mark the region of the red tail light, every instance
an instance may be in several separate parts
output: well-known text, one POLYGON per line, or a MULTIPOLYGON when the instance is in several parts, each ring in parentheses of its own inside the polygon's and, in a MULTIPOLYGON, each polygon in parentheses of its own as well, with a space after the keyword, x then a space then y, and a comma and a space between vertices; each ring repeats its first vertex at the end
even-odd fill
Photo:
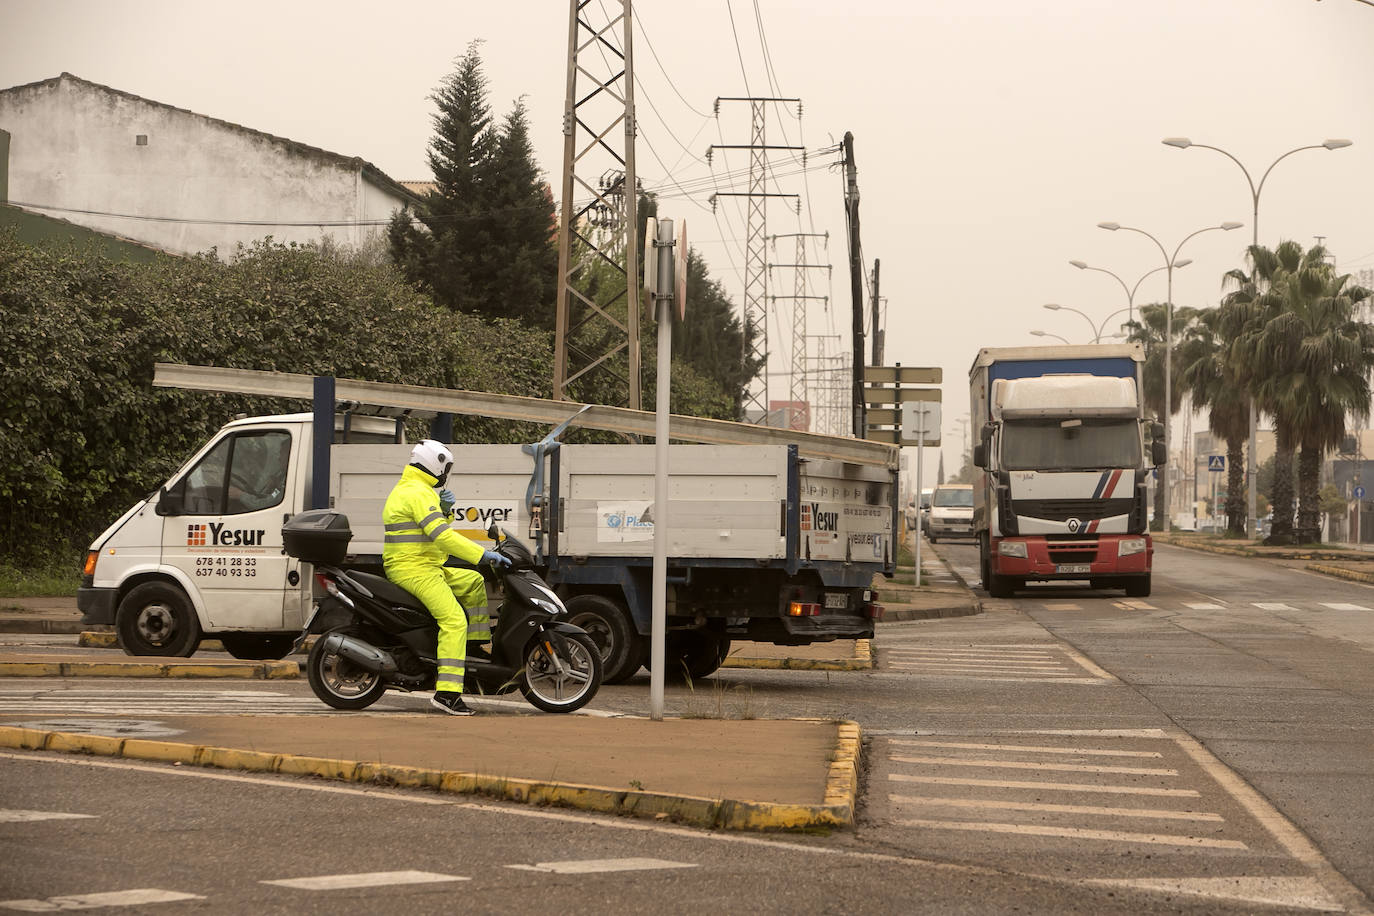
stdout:
POLYGON ((810 616, 819 616, 821 612, 821 605, 817 603, 812 603, 792 601, 789 606, 788 614, 793 617, 810 616))
POLYGON ((885 606, 878 604, 869 604, 865 606, 865 613, 867 617, 876 620, 881 620, 885 612, 885 606))

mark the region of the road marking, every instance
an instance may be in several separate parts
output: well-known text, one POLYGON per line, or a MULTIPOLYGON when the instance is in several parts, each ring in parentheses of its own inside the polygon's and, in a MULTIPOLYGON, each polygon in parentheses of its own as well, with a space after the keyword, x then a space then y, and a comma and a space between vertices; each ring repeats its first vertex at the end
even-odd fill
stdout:
POLYGON ((919 763, 939 765, 1017 769, 1031 769, 1070 772, 1080 772, 1131 775, 1141 775, 1174 777, 1178 775, 1178 771, 1171 769, 1080 764, 1054 763, 1039 761, 970 760, 951 757, 929 756, 914 757, 892 756, 893 761, 904 763, 919 763))
POLYGON ((1215 899, 1237 900, 1260 904, 1336 912, 1345 911, 1343 907, 1325 892, 1317 878, 1284 876, 1234 876, 1209 878, 1173 878, 1089 879, 1084 881, 1085 885, 1134 889, 1215 899))
POLYGON ((529 865, 518 864, 504 866, 511 869, 561 874, 589 874, 664 869, 689 868, 698 867, 695 863, 678 862, 651 858, 632 857, 625 858, 590 860, 574 860, 540 863, 529 865))
POLYGON ((892 649, 894 653, 914 655, 946 657, 951 658, 962 657, 974 659, 1000 659, 1049 660, 1054 658, 1054 653, 1048 650, 1040 651, 1029 650, 1018 652, 1009 652, 998 650, 964 649, 947 649, 932 647, 904 647, 892 649))
POLYGON ((1090 784, 1031 781, 998 780, 990 779, 924 776, 901 774, 888 774, 892 781, 977 787, 1029 789, 1041 791, 1064 791, 1127 795, 1141 795, 1159 797, 1174 797, 1201 798, 1199 791, 1187 789, 1173 789, 1127 786, 1109 786, 1090 784))
POLYGON ((984 750, 1002 750, 1031 753, 1052 753, 1079 756, 1104 756, 1160 759, 1163 755, 1158 752, 1105 749, 1086 749, 1040 746, 990 744, 917 739, 893 738, 891 744, 913 747, 939 747, 984 750))
POLYGON ((1184 606, 1192 610, 1220 610, 1224 609, 1223 605, 1212 603, 1205 603, 1201 602, 1195 603, 1185 602, 1184 606))
POLYGON ((1012 664, 980 663, 972 661, 946 661, 931 660, 911 662, 894 662, 892 667, 908 670, 929 670, 934 669, 972 671, 1005 672, 1036 674, 1052 674, 1058 672, 1073 674, 1060 663, 1028 663, 1012 664))
POLYGON ((1243 850, 1250 848, 1241 841, 1174 835, 1149 834, 1067 827, 1054 827, 1035 825, 949 821, 926 819, 906 819, 897 822, 903 826, 1021 835, 1056 837, 1085 840, 1208 848, 1243 850))
POLYGON ((1043 603, 1042 607, 1046 610, 1053 611, 1063 611, 1082 610, 1082 605, 1075 603, 1043 603))
POLYGON ((983 809, 1097 815, 1101 816, 1222 822, 1224 818, 1215 813, 1182 811, 1162 809, 1147 809, 1041 803, 920 796, 888 795, 891 800, 903 804, 943 806, 983 809))
POLYGON ((1368 611, 1369 608, 1356 604, 1342 603, 1322 603, 1322 606, 1331 610, 1340 611, 1368 611))
POLYGON ((1288 604, 1280 603, 1255 602, 1252 606, 1262 610, 1275 611, 1293 611, 1297 610, 1288 604))
POLYGON ((84 819, 97 817, 95 815, 71 813, 10 809, 0 809, 0 823, 30 822, 35 821, 61 819, 84 819))
POLYGON ((0 901, 0 907, 27 912, 40 912, 122 906, 135 906, 206 898, 200 895, 149 888, 112 892, 57 896, 45 900, 27 899, 0 901))
POLYGON ((1127 610, 1154 610, 1158 608, 1146 602, 1141 600, 1126 599, 1113 602, 1116 607, 1127 610))
POLYGON ((472 880, 465 877, 422 871, 393 871, 384 872, 345 874, 262 881, 258 883, 313 891, 349 889, 472 880))

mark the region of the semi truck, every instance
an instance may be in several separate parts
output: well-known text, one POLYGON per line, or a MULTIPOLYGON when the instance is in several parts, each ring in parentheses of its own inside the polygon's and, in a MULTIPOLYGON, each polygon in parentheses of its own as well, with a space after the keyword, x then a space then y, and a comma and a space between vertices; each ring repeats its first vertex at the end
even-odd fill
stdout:
POLYGON ((1146 418, 1142 385, 1143 348, 1138 344, 981 349, 970 369, 971 419, 979 438, 972 457, 975 468, 973 530, 978 543, 980 570, 985 589, 994 597, 1008 597, 1029 582, 1079 580, 1095 589, 1124 588, 1130 597, 1150 595, 1153 546, 1149 531, 1147 490, 1151 469, 1165 462, 1162 425, 1146 418))
MULTIPOLYGON (((238 657, 281 658, 320 595, 309 568, 283 550, 281 527, 292 515, 308 508, 334 508, 349 517, 353 534, 347 564, 380 573, 383 502, 409 458, 400 418, 359 415, 360 402, 329 396, 310 413, 241 418, 220 428, 159 490, 132 507, 91 544, 77 601, 87 624, 114 624, 122 646, 133 655, 190 655, 204 636, 213 636, 238 657)), ((839 444, 854 460, 825 459, 803 444, 671 444, 666 660, 669 673, 703 677, 721 665, 734 638, 790 645, 871 637, 882 612, 872 581, 895 572, 897 490, 896 449, 848 440, 839 444)), ((459 498, 453 527, 485 547, 492 524, 528 539, 542 575, 564 597, 574 623, 591 632, 603 656, 606 681, 627 680, 647 661, 651 618, 654 464, 652 444, 560 444, 548 439, 536 445, 452 445, 456 463, 447 485, 459 498)), ((537 399, 518 399, 510 410, 528 418, 537 399)), ((718 437, 751 435, 711 421, 718 437)), ((379 399, 409 403, 405 391, 379 399)))

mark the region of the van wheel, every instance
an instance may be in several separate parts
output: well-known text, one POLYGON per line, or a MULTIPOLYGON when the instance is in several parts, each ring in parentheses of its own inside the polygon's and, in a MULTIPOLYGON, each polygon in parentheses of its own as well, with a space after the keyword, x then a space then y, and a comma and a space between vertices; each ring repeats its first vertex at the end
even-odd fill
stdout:
POLYGON ((201 627, 190 601, 180 588, 164 582, 147 582, 133 588, 119 604, 116 616, 116 629, 120 646, 130 656, 147 656, 189 657, 197 650, 201 639, 201 627))
POLYGON ((634 675, 646 660, 649 647, 649 641, 637 633, 626 609, 618 603, 599 595, 581 595, 566 601, 569 614, 568 622, 585 630, 595 644, 601 657, 602 682, 609 684, 621 683, 634 675))
POLYGON ((227 652, 235 658, 246 660, 279 660, 289 654, 295 640, 294 636, 289 634, 224 633, 217 635, 227 652))

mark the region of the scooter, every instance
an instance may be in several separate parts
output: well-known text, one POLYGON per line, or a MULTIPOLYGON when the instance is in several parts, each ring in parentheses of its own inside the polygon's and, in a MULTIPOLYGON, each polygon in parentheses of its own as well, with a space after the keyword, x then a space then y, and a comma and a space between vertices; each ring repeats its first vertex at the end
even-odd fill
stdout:
MULTIPOLYGON (((436 684, 438 624, 421 603, 408 592, 383 577, 342 567, 343 549, 351 535, 346 516, 331 510, 310 510, 292 517, 282 528, 287 554, 313 564, 315 577, 323 592, 292 649, 297 652, 311 633, 318 635, 306 662, 307 677, 314 694, 333 709, 363 710, 377 701, 386 690, 432 691, 436 684)), ((597 694, 602 678, 601 654, 585 630, 566 622, 567 607, 533 570, 533 556, 524 544, 494 526, 488 533, 511 566, 496 571, 503 586, 504 598, 493 620, 490 657, 470 654, 465 659, 465 694, 505 694, 517 690, 534 706, 547 712, 564 713, 582 708, 597 694)), ((452 559, 450 565, 473 568, 452 559)))

